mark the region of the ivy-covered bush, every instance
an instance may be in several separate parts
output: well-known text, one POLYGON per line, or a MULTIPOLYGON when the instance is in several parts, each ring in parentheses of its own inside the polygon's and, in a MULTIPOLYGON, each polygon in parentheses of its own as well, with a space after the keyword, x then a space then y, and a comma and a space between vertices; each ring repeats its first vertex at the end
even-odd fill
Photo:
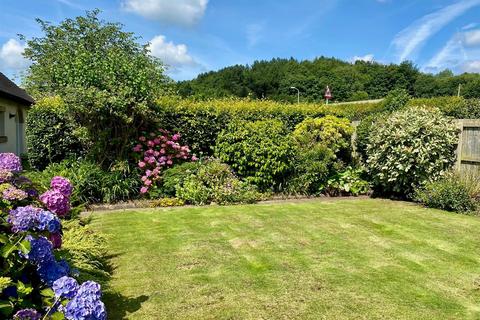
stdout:
POLYGON ((261 191, 274 190, 280 190, 285 183, 287 177, 292 170, 292 166, 294 155, 294 150, 292 146, 292 141, 288 134, 287 130, 282 122, 278 120, 264 120, 254 122, 240 121, 236 121, 229 124, 218 136, 215 148, 215 154, 221 161, 230 165, 237 174, 257 186, 261 191))
POLYGON ((176 196, 180 199, 192 204, 201 205, 208 204, 213 202, 219 204, 244 203, 253 203, 260 199, 261 195, 257 192, 255 187, 246 182, 240 180, 234 175, 229 166, 214 159, 204 161, 197 167, 198 169, 183 180, 180 184, 176 186, 176 196))
POLYGON ((428 207, 463 213, 475 211, 477 207, 477 203, 472 197, 468 183, 457 174, 453 173, 450 173, 436 181, 429 182, 423 187, 416 190, 414 199, 428 207))
POLYGON ((84 147, 80 138, 79 138, 81 130, 72 123, 68 116, 67 110, 63 101, 59 96, 41 98, 28 112, 26 131, 27 148, 29 157, 28 158, 32 167, 41 170, 50 164, 59 162, 67 158, 77 158, 85 153, 84 147))
POLYGON ((50 189, 39 196, 30 180, 20 175, 22 170, 20 159, 13 154, 2 153, 0 157, 0 171, 3 193, 0 199, 0 241, 1 245, 0 266, 0 314, 2 318, 20 320, 60 319, 77 320, 84 319, 101 320, 106 319, 106 310, 101 298, 100 285, 92 281, 86 281, 81 284, 74 278, 75 273, 59 250, 62 246, 62 224, 59 217, 68 215, 69 199, 73 187, 67 179, 60 177, 52 179, 50 189))
POLYGON ((351 136, 354 130, 349 120, 339 118, 332 116, 327 116, 323 118, 308 118, 298 125, 292 134, 292 139, 294 143, 295 156, 294 161, 294 171, 288 182, 288 192, 299 194, 317 194, 321 192, 325 189, 328 178, 343 167, 349 160, 351 156, 351 136))
POLYGON ((458 142, 457 129, 454 123, 449 119, 444 117, 438 109, 414 108, 407 108, 393 113, 389 116, 376 122, 370 131, 367 149, 367 168, 377 192, 399 196, 411 196, 416 188, 420 187, 429 181, 435 180, 453 165, 455 158, 455 150, 458 142))

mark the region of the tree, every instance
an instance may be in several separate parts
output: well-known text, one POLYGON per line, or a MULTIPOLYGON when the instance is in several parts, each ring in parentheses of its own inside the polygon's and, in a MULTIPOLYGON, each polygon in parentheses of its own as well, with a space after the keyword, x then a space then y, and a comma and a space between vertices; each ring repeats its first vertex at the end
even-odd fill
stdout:
POLYGON ((89 154, 97 161, 107 166, 117 159, 125 159, 130 151, 130 142, 140 127, 147 125, 152 117, 155 98, 164 90, 168 80, 164 73, 164 68, 161 62, 150 55, 146 45, 140 45, 137 38, 131 33, 123 31, 123 25, 116 23, 110 23, 99 19, 100 10, 94 10, 74 19, 67 19, 56 25, 37 19, 44 34, 43 37, 28 39, 24 56, 33 62, 27 72, 25 79, 25 87, 36 96, 55 95, 61 96, 71 117, 79 125, 85 127, 93 144, 89 154))

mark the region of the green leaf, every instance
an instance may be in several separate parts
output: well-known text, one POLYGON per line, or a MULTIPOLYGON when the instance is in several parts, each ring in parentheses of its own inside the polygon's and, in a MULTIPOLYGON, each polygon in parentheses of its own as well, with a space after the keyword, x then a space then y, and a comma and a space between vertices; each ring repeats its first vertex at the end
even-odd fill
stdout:
POLYGON ((54 293, 52 289, 48 288, 46 289, 44 289, 40 291, 40 294, 45 297, 49 297, 53 298, 54 297, 54 293))
POLYGON ((7 258, 14 250, 18 249, 17 246, 11 243, 8 243, 2 248, 1 253, 1 254, 3 258, 7 258))

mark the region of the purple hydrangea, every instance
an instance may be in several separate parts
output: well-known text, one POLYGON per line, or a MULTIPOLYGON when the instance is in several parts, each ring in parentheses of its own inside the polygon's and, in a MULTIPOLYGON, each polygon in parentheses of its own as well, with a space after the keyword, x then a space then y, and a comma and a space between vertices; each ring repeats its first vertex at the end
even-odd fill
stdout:
POLYGON ((24 191, 13 186, 3 191, 2 196, 5 199, 11 201, 20 201, 26 199, 28 196, 28 194, 24 191))
POLYGON ((62 237, 60 233, 58 232, 56 233, 50 233, 48 237, 52 244, 54 249, 57 249, 61 247, 62 245, 62 237))
POLYGON ((31 248, 26 257, 31 261, 38 265, 46 263, 52 260, 54 260, 52 244, 48 239, 42 236, 37 238, 35 238, 29 234, 26 238, 30 243, 31 248))
POLYGON ((70 197, 72 193, 73 189, 73 187, 69 180, 63 177, 59 176, 56 176, 52 178, 51 183, 51 188, 54 190, 58 191, 64 195, 66 197, 70 197))
POLYGON ((69 198, 64 195, 60 192, 56 190, 48 190, 39 197, 43 204, 51 211, 55 213, 60 216, 64 216, 70 211, 70 207, 69 198))
POLYGON ((77 293, 73 299, 66 304, 65 311, 65 315, 67 319, 72 320, 88 319, 95 320, 103 320, 107 318, 105 306, 101 300, 101 292, 100 285, 92 281, 87 281, 80 286, 77 293))
POLYGON ((42 231, 47 231, 51 233, 58 233, 61 229, 61 223, 57 216, 52 213, 48 211, 39 211, 37 217, 38 221, 38 225, 37 228, 42 231))
POLYGON ((13 177, 13 173, 11 171, 4 169, 0 169, 0 183, 6 183, 11 181, 13 177))
POLYGON ((37 216, 40 209, 36 208, 32 206, 26 206, 24 207, 19 207, 15 209, 10 211, 7 221, 12 225, 12 231, 17 233, 18 232, 22 232, 27 231, 36 227, 37 225, 37 216))
POLYGON ((20 158, 14 154, 12 153, 0 153, 0 169, 8 170, 9 171, 14 172, 18 172, 22 171, 22 167, 20 158))
POLYGON ((42 281, 48 285, 48 286, 52 286, 55 281, 63 277, 68 275, 70 271, 70 268, 68 264, 64 259, 58 262, 53 259, 49 260, 50 261, 45 261, 38 265, 37 271, 42 281))
POLYGON ((40 320, 41 318, 41 314, 37 311, 33 309, 23 309, 18 311, 17 311, 13 317, 14 320, 40 320))
POLYGON ((53 284, 53 290, 56 296, 56 297, 61 298, 72 299, 76 295, 79 288, 79 286, 76 280, 70 277, 66 276, 65 276, 56 280, 53 284))

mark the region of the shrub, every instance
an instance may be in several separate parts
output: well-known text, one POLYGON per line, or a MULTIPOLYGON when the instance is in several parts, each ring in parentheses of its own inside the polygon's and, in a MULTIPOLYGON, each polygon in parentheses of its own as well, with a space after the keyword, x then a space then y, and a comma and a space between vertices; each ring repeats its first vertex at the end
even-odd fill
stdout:
POLYGON ((347 119, 342 119, 331 116, 327 116, 323 118, 308 118, 298 125, 292 134, 295 148, 295 157, 294 172, 288 183, 288 191, 292 193, 311 194, 318 194, 325 188, 328 177, 343 166, 343 163, 349 161, 351 150, 351 136, 354 130, 347 119))
POLYGON ((434 97, 436 98, 422 99, 413 99, 409 101, 408 106, 422 106, 430 108, 437 108, 441 110, 444 115, 452 117, 456 119, 480 119, 480 99, 467 99, 460 97, 434 97))
POLYGON ((332 196, 340 196, 351 195, 355 196, 362 195, 369 193, 371 187, 369 182, 363 179, 364 171, 361 169, 355 169, 349 166, 345 171, 337 173, 327 181, 327 193, 332 196))
POLYGON ((456 174, 449 174, 437 181, 429 182, 422 188, 417 189, 415 193, 414 199, 428 207, 457 212, 470 212, 475 210, 477 205, 469 193, 469 189, 466 183, 456 174))
POLYGON ((56 163, 68 158, 82 156, 85 152, 82 142, 78 135, 79 130, 74 125, 69 118, 63 100, 57 96, 55 97, 48 97, 38 100, 34 106, 29 110, 27 119, 26 134, 28 156, 31 166, 37 169, 44 169, 49 163, 56 163))
MULTIPOLYGON (((101 299, 100 285, 92 281, 86 281, 80 285, 73 276, 75 276, 70 264, 65 259, 70 257, 60 250, 62 246, 62 223, 55 209, 69 207, 69 198, 72 187, 67 179, 60 177, 52 179, 50 189, 39 197, 31 182, 20 174, 20 160, 10 153, 7 157, 0 156, 0 169, 3 184, 8 184, 7 190, 14 190, 17 192, 9 192, 8 197, 4 192, 0 199, 0 239, 1 247, 0 264, 2 268, 0 286, 0 314, 2 319, 76 319, 72 316, 82 311, 82 317, 101 320, 106 319, 105 307, 101 299)), ((62 210, 62 216, 67 215, 62 210)))
POLYGON ((286 104, 265 100, 233 99, 223 99, 203 101, 196 101, 171 97, 164 97, 157 100, 158 107, 158 116, 161 127, 174 132, 182 132, 185 138, 185 143, 191 147, 193 151, 206 155, 211 155, 218 135, 230 122, 240 120, 255 122, 260 120, 273 119, 282 121, 288 131, 293 131, 297 124, 301 123, 307 117, 315 118, 330 115, 347 118, 351 120, 361 119, 372 112, 382 109, 381 103, 347 103, 335 105, 309 104, 286 104))
POLYGON ((215 149, 215 153, 220 160, 230 165, 238 175, 246 179, 256 185, 260 190, 265 191, 270 189, 279 190, 285 182, 286 178, 291 171, 292 160, 294 156, 294 151, 292 147, 292 142, 282 122, 278 120, 264 120, 254 122, 238 121, 230 123, 224 131, 222 131, 218 137, 215 149))
POLYGON ((220 204, 239 203, 251 203, 256 201, 261 197, 254 187, 245 182, 239 180, 233 173, 228 165, 224 164, 217 160, 208 160, 200 165, 197 171, 185 179, 182 184, 176 187, 176 196, 181 199, 189 203, 200 205, 207 204, 212 202, 220 204))
POLYGON ((48 186, 50 179, 56 176, 64 176, 74 182, 74 190, 71 199, 72 205, 77 206, 87 204, 106 202, 114 202, 127 200, 135 198, 138 194, 140 183, 136 170, 131 172, 127 169, 122 170, 117 167, 113 166, 110 171, 105 171, 98 165, 92 162, 85 160, 78 161, 66 160, 60 163, 49 165, 45 170, 38 172, 29 172, 27 176, 36 181, 41 190, 45 190, 48 186))
POLYGON ((143 185, 140 191, 143 195, 151 189, 155 189, 161 176, 161 171, 165 168, 171 167, 175 164, 185 161, 197 161, 196 157, 191 155, 189 147, 180 145, 180 134, 176 134, 172 135, 167 131, 160 129, 155 132, 143 132, 143 135, 138 138, 138 144, 132 149, 136 154, 139 169, 143 174, 142 179, 143 185))
POLYGON ((393 113, 389 116, 376 122, 369 135, 369 143, 367 147, 367 165, 368 171, 373 180, 376 191, 399 196, 410 196, 416 188, 429 181, 434 180, 453 165, 455 158, 455 150, 458 142, 457 129, 452 121, 444 117, 438 109, 412 108, 408 108, 393 113))
POLYGON ((201 165, 200 160, 195 162, 186 162, 172 167, 167 169, 162 173, 160 190, 159 195, 173 197, 176 195, 176 187, 183 184, 185 180, 193 174, 196 174, 201 165))
POLYGON ((383 109, 384 111, 391 112, 399 110, 405 107, 410 100, 411 98, 408 92, 404 89, 396 89, 391 91, 390 91, 383 101, 382 100, 383 109))

